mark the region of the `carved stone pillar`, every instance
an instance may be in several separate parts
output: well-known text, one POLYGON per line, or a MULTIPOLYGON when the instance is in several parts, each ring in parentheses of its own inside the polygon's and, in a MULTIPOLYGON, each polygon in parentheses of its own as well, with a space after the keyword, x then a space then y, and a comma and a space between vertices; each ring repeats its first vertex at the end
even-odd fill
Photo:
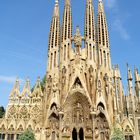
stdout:
POLYGON ((60 122, 59 120, 59 140, 62 140, 62 121, 64 114, 61 110, 59 113, 60 122))
POLYGON ((5 135, 5 140, 7 140, 8 136, 7 132, 5 135))
POLYGON ((95 111, 91 111, 90 114, 92 118, 92 137, 93 135, 92 140, 94 140, 94 134, 95 126, 95 122, 94 124, 95 120, 96 112, 95 111))
POLYGON ((14 136, 14 140, 16 140, 17 135, 15 133, 14 136))

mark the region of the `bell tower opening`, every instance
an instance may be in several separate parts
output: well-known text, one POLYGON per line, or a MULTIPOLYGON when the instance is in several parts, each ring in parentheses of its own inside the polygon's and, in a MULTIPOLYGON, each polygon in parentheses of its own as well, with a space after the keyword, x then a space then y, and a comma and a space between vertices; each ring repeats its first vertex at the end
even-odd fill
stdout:
POLYGON ((74 128, 72 132, 72 140, 77 140, 77 130, 74 128))
POLYGON ((83 128, 80 128, 79 133, 79 138, 80 140, 84 140, 84 135, 83 128))

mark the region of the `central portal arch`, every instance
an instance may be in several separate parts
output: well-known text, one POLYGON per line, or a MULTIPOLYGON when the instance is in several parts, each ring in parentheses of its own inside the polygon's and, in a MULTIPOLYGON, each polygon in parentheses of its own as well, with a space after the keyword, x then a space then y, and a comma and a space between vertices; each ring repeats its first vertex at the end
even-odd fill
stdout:
POLYGON ((66 100, 64 104, 64 115, 63 120, 64 125, 63 129, 67 128, 69 129, 65 129, 70 131, 63 131, 65 136, 65 133, 67 133, 71 139, 72 140, 84 140, 84 136, 85 137, 89 134, 87 130, 87 125, 89 129, 92 129, 92 120, 90 116, 90 111, 91 105, 88 98, 85 94, 82 93, 77 91, 77 92, 70 93, 66 100), (71 134, 70 132, 71 129, 71 134))

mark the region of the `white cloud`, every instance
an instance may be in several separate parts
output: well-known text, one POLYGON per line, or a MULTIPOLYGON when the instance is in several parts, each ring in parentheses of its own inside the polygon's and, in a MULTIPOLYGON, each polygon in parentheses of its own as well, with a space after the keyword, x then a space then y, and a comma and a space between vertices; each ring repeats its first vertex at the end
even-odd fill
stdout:
POLYGON ((115 0, 105 0, 105 1, 107 8, 110 8, 111 9, 116 7, 117 5, 117 1, 115 0))
POLYGON ((118 1, 116 0, 104 0, 106 7, 110 12, 111 9, 112 13, 112 14, 114 18, 112 26, 116 32, 118 32, 122 39, 127 40, 131 39, 130 38, 130 36, 128 32, 126 27, 125 27, 123 23, 125 22, 122 22, 124 21, 127 22, 125 21, 126 19, 122 13, 120 15, 118 1), (121 19, 120 17, 121 15, 121 19), (122 20, 123 19, 123 21, 122 20))
POLYGON ((125 40, 129 40, 130 38, 130 36, 124 26, 121 20, 120 19, 116 19, 113 24, 114 25, 114 29, 118 32, 119 32, 120 36, 125 40))
MULTIPOLYGON (((0 75, 0 83, 3 82, 10 83, 14 83, 17 78, 16 76, 4 76, 0 75)), ((19 79, 20 82, 23 82, 23 79, 19 79)))

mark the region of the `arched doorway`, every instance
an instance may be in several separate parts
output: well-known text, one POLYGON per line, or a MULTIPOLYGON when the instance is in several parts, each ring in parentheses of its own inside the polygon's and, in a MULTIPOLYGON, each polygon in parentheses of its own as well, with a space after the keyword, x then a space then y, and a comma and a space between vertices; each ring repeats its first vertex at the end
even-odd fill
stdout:
POLYGON ((72 132, 72 140, 77 140, 77 130, 74 128, 72 132))
POLYGON ((84 140, 84 135, 83 128, 80 128, 79 133, 79 138, 80 140, 84 140))

